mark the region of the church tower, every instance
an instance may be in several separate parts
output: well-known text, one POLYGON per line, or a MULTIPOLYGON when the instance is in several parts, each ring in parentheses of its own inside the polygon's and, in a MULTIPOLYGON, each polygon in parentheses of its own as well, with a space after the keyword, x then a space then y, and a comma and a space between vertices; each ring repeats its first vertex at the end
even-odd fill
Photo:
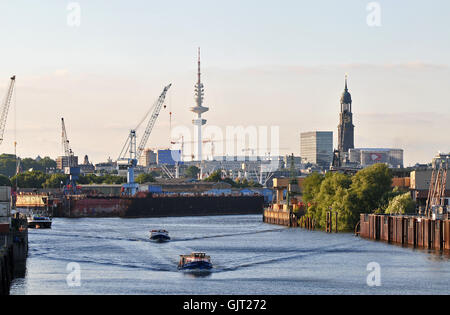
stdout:
POLYGON ((351 95, 348 90, 348 85, 347 83, 348 79, 346 74, 345 83, 345 89, 343 93, 340 101, 341 107, 340 118, 340 122, 338 128, 338 151, 342 154, 347 154, 349 150, 354 148, 354 130, 352 108, 352 99, 351 95))

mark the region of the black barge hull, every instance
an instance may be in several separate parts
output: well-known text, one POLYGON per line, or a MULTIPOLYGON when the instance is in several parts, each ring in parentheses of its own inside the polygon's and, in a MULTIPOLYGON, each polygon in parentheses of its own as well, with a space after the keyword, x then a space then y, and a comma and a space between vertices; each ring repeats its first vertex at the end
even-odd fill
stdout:
POLYGON ((210 216, 241 215, 262 214, 264 207, 264 197, 259 195, 251 196, 156 196, 148 195, 144 197, 112 197, 66 196, 54 216, 61 217, 70 217, 74 218, 91 217, 113 217, 136 218, 173 217, 196 216, 210 216))

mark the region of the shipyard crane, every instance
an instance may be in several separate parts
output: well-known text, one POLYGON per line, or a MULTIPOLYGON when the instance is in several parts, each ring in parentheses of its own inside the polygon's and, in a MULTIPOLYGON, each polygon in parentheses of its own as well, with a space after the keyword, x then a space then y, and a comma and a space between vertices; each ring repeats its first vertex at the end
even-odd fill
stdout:
POLYGON ((16 76, 14 76, 10 78, 10 84, 8 90, 2 105, 0 121, 0 145, 1 145, 4 139, 4 135, 9 109, 12 98, 13 92, 14 92, 15 82, 16 76))
POLYGON ((440 153, 432 160, 432 168, 433 168, 429 191, 427 200, 426 204, 425 215, 429 217, 437 217, 441 215, 446 213, 445 196, 446 189, 447 183, 447 177, 448 171, 450 167, 450 154, 444 154, 440 153))
POLYGON ((127 183, 123 187, 124 194, 129 195, 135 195, 138 189, 138 184, 134 180, 134 170, 143 152, 154 127, 157 119, 163 106, 167 93, 172 84, 165 87, 162 93, 151 109, 149 111, 143 118, 136 128, 130 131, 129 135, 123 147, 118 159, 118 166, 119 170, 127 169, 127 183), (143 123, 150 114, 150 118, 139 145, 137 147, 136 135, 136 131, 143 123))
POLYGON ((67 184, 65 188, 65 194, 77 194, 77 186, 76 181, 78 180, 80 173, 80 168, 76 165, 73 151, 72 151, 66 130, 64 118, 61 118, 62 126, 62 143, 64 151, 64 156, 67 160, 67 165, 64 169, 65 174, 70 176, 67 184))

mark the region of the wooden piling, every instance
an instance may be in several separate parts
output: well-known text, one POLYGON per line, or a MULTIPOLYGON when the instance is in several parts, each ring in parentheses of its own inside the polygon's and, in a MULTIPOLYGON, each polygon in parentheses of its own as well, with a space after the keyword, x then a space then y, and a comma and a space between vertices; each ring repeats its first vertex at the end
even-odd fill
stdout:
POLYGON ((335 233, 338 233, 338 212, 335 212, 335 233))

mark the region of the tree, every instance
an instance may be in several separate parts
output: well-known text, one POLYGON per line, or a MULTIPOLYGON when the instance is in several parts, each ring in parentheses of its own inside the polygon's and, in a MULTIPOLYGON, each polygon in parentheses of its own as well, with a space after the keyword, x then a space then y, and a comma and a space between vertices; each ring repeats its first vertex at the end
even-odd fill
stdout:
POLYGON ((0 175, 0 186, 10 186, 8 187, 12 186, 11 183, 10 179, 6 176, 2 175, 0 175))
MULTIPOLYGON (((348 206, 348 191, 352 182, 350 177, 344 174, 338 173, 328 173, 320 183, 320 187, 318 193, 315 193, 314 198, 310 201, 314 201, 308 209, 308 214, 314 217, 314 218, 320 227, 324 227, 326 223, 326 213, 330 211, 337 212, 342 215, 351 211, 348 206)), ((343 219, 342 221, 340 229, 345 229, 347 224, 343 219)), ((318 183, 320 178, 316 176, 315 182, 318 183)))
POLYGON ((415 202, 411 199, 411 195, 409 192, 404 194, 395 197, 391 200, 385 212, 387 214, 414 214, 415 212, 416 206, 415 202))
POLYGON ((50 169, 56 169, 57 164, 55 160, 54 160, 49 157, 45 157, 36 163, 38 164, 36 168, 44 172, 50 169))
POLYGON ((200 172, 200 169, 198 167, 194 166, 191 166, 187 168, 185 172, 185 176, 188 178, 192 178, 197 179, 200 172))
POLYGON ((321 184, 324 179, 324 176, 318 173, 313 173, 304 180, 303 187, 303 198, 306 203, 311 202, 317 194, 319 192, 321 184))
POLYGON ((1 156, 0 154, 0 174, 4 175, 10 178, 16 174, 16 159, 15 155, 6 154, 2 154, 1 156))
POLYGON ((395 188, 391 190, 384 194, 381 200, 380 205, 378 209, 378 213, 384 213, 384 210, 382 209, 386 209, 389 205, 390 201, 394 198, 400 195, 402 195, 408 192, 410 190, 404 189, 402 189, 398 187, 393 187, 395 188))
POLYGON ((259 183, 252 180, 249 182, 249 187, 254 188, 261 188, 264 186, 259 183))
POLYGON ((84 185, 101 184, 103 181, 104 177, 102 176, 98 176, 94 174, 87 174, 79 177, 78 182, 79 184, 84 185))
POLYGON ((118 176, 109 174, 105 174, 100 176, 93 174, 87 174, 83 176, 80 176, 77 182, 78 184, 85 185, 90 185, 111 184, 122 184, 127 182, 127 178, 125 177, 118 176))
POLYGON ((46 180, 43 184, 43 187, 46 188, 55 188, 53 189, 59 188, 63 185, 66 185, 68 178, 68 176, 64 174, 54 174, 49 177, 46 180))
POLYGON ((383 206, 383 197, 392 190, 392 175, 387 165, 383 164, 376 164, 360 171, 353 177, 352 182, 351 189, 358 199, 361 213, 371 213, 375 210, 383 206))
POLYGON ((18 187, 23 188, 43 188, 43 185, 50 176, 40 171, 30 171, 22 173, 21 173, 11 178, 11 182, 15 184, 17 182, 18 187))
POLYGON ((137 183, 142 184, 146 183, 155 182, 155 178, 150 174, 141 174, 137 176, 135 180, 137 183))
MULTIPOLYGON (((303 200, 309 204, 307 215, 313 217, 320 228, 325 227, 326 219, 326 213, 330 211, 334 212, 338 212, 338 226, 340 230, 352 230, 360 218, 360 213, 372 213, 381 209, 385 209, 399 195, 403 196, 398 189, 392 189, 392 176, 391 172, 387 166, 383 164, 377 164, 360 171, 352 177, 338 173, 328 173, 324 176, 316 173, 311 175, 305 179, 303 187, 303 200)), ((402 199, 402 205, 406 205, 410 208, 412 206, 402 199)))
MULTIPOLYGON (((50 169, 56 169, 56 162, 48 157, 46 157, 38 161, 31 158, 27 158, 21 159, 19 157, 21 169, 27 171, 31 169, 35 171, 47 172, 50 169)), ((0 174, 10 177, 14 176, 16 173, 16 156, 9 154, 2 154, 0 157, 0 174)))
POLYGON ((39 166, 39 165, 34 159, 30 158, 24 158, 22 159, 21 160, 21 168, 26 171, 30 170, 41 171, 42 171, 39 166))
POLYGON ((232 179, 230 178, 226 178, 222 181, 229 184, 234 188, 238 188, 240 187, 239 183, 238 183, 232 179))
POLYGON ((222 174, 220 170, 213 172, 209 177, 204 180, 204 181, 209 182, 221 182, 222 180, 222 174))
POLYGON ((123 184, 127 182, 127 178, 125 177, 118 176, 114 175, 109 175, 109 174, 104 176, 100 179, 102 180, 101 182, 102 184, 106 184, 113 185, 113 184, 118 185, 123 184))

